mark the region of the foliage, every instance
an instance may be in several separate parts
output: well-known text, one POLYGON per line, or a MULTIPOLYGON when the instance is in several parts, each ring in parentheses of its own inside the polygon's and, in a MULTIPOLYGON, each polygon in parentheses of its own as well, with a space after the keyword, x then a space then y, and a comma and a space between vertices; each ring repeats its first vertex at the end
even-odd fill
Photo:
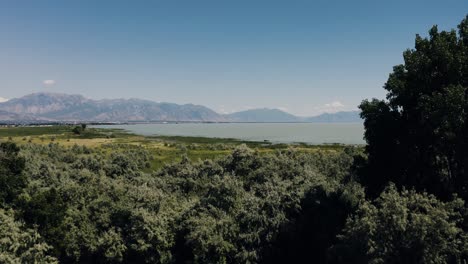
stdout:
POLYGON ((57 263, 56 259, 48 254, 48 251, 52 248, 48 244, 44 242, 36 230, 27 228, 20 222, 14 220, 14 212, 11 210, 0 209, 0 263, 57 263))
POLYGON ((77 135, 80 135, 83 131, 82 127, 78 126, 75 126, 72 130, 73 133, 77 135))
POLYGON ((355 183, 350 183, 344 185, 336 186, 324 185, 320 185, 307 192, 305 197, 301 202, 301 209, 290 218, 289 223, 281 228, 278 238, 273 247, 267 252, 266 256, 265 263, 300 263, 306 260, 312 260, 317 263, 326 263, 330 261, 330 257, 327 253, 328 249, 337 243, 336 237, 344 226, 348 215, 354 212, 359 204, 364 201, 364 191, 362 187, 355 183))
MULTIPOLYGON (((21 159, 24 167, 14 172, 27 180, 4 205, 13 209, 9 215, 17 219, 20 230, 37 237, 33 244, 20 244, 28 250, 36 244, 45 245, 40 256, 50 256, 64 263, 277 263, 309 259, 322 263, 334 260, 334 254, 327 254, 329 248, 344 248, 345 240, 338 241, 337 236, 345 226, 348 217, 365 204, 373 204, 365 199, 364 188, 354 181, 355 176, 351 172, 357 158, 364 159, 360 148, 348 147, 339 151, 325 151, 304 152, 291 148, 265 153, 240 145, 226 155, 215 159, 192 162, 182 152, 180 162, 166 165, 158 171, 147 170, 153 155, 141 146, 110 144, 98 149, 76 145, 65 147, 57 143, 41 144, 27 143, 19 147, 11 142, 4 146, 9 160, 21 159)), ((453 234, 449 232, 440 232, 440 239, 451 241, 453 234)), ((451 217, 464 212, 461 206, 453 207, 451 217)), ((456 218, 456 236, 460 237, 460 218, 456 218)), ((460 259, 465 254, 458 247, 460 259)), ((380 218, 371 219, 379 224, 380 218)), ((355 254, 350 257, 356 258, 361 255, 355 254)), ((441 203, 432 197, 435 203, 441 203)))
POLYGON ((14 143, 10 142, 0 143, 0 187, 1 185, 0 194, 0 207, 3 203, 5 205, 10 203, 14 201, 19 193, 26 185, 27 180, 25 176, 21 174, 24 168, 25 164, 24 158, 19 156, 19 149, 14 143))
MULTIPOLYGON (((241 145, 225 156, 217 159, 193 162, 183 157, 179 163, 168 164, 159 171, 147 172, 152 157, 144 148, 127 145, 109 145, 104 148, 89 148, 82 146, 63 147, 56 143, 45 145, 28 143, 21 146, 19 154, 26 162, 22 174, 28 178, 14 202, 8 204, 16 210, 15 216, 25 222, 30 229, 36 229, 50 247, 47 251, 62 262, 162 263, 179 262, 229 263, 266 261, 272 253, 284 245, 278 240, 306 210, 324 222, 336 219, 337 223, 344 223, 348 210, 326 219, 320 217, 325 207, 316 210, 308 209, 312 200, 320 200, 325 205, 330 197, 319 190, 340 196, 347 190, 348 172, 353 163, 353 150, 336 152, 320 151, 306 153, 288 149, 265 154, 241 145)), ((340 229, 338 225, 329 229, 315 229, 319 237, 329 237, 329 246, 340 229)), ((363 197, 357 191, 343 201, 359 200, 363 197)))
POLYGON ((427 190, 447 200, 454 191, 468 198, 468 156, 466 152, 468 141, 468 124, 466 114, 468 110, 468 15, 458 26, 458 35, 455 30, 438 32, 437 25, 430 29, 428 39, 416 35, 415 48, 404 52, 404 64, 395 66, 384 87, 388 92, 386 101, 380 100, 364 101, 360 106, 366 130, 365 137, 367 142, 366 151, 369 157, 368 162, 360 173, 361 181, 369 188, 373 195, 377 195, 390 180, 401 186, 412 186, 419 190, 427 190))
POLYGON ((438 200, 432 195, 406 190, 398 191, 393 183, 385 190, 375 202, 367 201, 360 205, 355 215, 348 219, 342 235, 338 236, 341 242, 330 251, 339 263, 459 263, 468 258, 468 237, 462 228, 463 219, 461 214, 464 204, 462 200, 458 199, 445 203, 438 200))

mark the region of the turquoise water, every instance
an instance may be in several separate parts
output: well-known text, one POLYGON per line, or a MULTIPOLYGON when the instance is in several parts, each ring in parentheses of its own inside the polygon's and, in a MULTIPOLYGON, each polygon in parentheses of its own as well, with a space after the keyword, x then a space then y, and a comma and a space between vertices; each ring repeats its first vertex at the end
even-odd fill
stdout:
POLYGON ((153 135, 176 136, 191 136, 221 138, 233 138, 242 140, 259 141, 267 140, 273 142, 289 143, 298 142, 313 144, 338 143, 349 144, 364 144, 363 136, 364 130, 362 123, 184 123, 182 124, 145 124, 123 125, 101 125, 93 127, 110 128, 120 128, 134 133, 147 136, 153 135))

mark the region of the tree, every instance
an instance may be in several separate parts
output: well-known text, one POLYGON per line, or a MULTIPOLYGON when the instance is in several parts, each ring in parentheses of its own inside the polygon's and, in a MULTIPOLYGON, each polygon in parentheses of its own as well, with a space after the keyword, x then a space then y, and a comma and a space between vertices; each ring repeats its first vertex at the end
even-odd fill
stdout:
POLYGON ((431 28, 428 39, 416 35, 415 48, 404 52, 404 64, 395 66, 384 87, 388 91, 386 100, 364 100, 360 106, 361 112, 365 127, 366 150, 368 157, 368 163, 361 168, 361 180, 368 188, 371 194, 377 195, 390 180, 401 186, 412 186, 420 190, 427 190, 446 199, 454 192, 460 193, 464 197, 468 197, 468 56, 468 16, 458 25, 458 35, 455 30, 439 32, 437 26, 431 28))
POLYGON ((54 252, 57 253, 66 245, 63 245, 63 238, 66 232, 66 229, 63 225, 63 218, 64 220, 67 205, 61 195, 56 189, 52 188, 52 189, 34 194, 29 200, 23 196, 19 203, 22 213, 23 218, 27 224, 38 226, 40 234, 50 243, 54 246, 54 252))
POLYGON ((14 220, 14 212, 11 210, 6 211, 0 208, 0 263, 58 263, 57 259, 49 255, 48 252, 51 248, 51 246, 42 241, 41 237, 35 230, 26 228, 22 223, 14 220))
POLYGON ((22 173, 25 166, 25 159, 19 156, 18 154, 20 150, 16 144, 12 142, 6 142, 0 144, 0 204, 8 204, 15 200, 17 196, 20 192, 26 185, 27 181, 26 177, 22 173))
POLYGON ((315 263, 328 263, 327 249, 337 242, 337 236, 343 228, 349 215, 355 211, 360 203, 364 202, 364 191, 361 186, 353 182, 343 185, 334 186, 336 185, 326 184, 317 186, 309 190, 301 202, 300 209, 297 214, 288 218, 288 224, 284 224, 274 244, 266 253, 263 263, 302 263, 307 259, 315 263))
POLYGON ((82 133, 83 129, 79 126, 75 126, 72 130, 73 133, 77 135, 80 135, 82 133))
POLYGON ((440 201, 433 195, 406 190, 398 191, 394 184, 390 184, 375 202, 364 202, 359 208, 356 214, 348 219, 342 234, 338 236, 340 242, 331 249, 330 256, 338 263, 459 263, 467 258, 468 237, 461 227, 463 219, 461 213, 464 203, 462 199, 456 199, 446 203, 440 201))

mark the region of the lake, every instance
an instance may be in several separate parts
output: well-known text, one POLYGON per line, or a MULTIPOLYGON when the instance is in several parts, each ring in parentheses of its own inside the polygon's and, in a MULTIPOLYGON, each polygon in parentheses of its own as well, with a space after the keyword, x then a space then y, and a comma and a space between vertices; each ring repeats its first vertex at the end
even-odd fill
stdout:
POLYGON ((299 142, 311 144, 324 144, 331 143, 354 144, 364 144, 363 136, 364 132, 364 128, 362 123, 186 123, 172 124, 174 123, 162 124, 140 124, 118 125, 98 125, 92 127, 103 128, 120 128, 136 134, 148 136, 154 135, 171 136, 189 136, 200 137, 223 138, 233 138, 242 140, 257 141, 262 141, 266 140, 277 143, 292 143, 299 142))

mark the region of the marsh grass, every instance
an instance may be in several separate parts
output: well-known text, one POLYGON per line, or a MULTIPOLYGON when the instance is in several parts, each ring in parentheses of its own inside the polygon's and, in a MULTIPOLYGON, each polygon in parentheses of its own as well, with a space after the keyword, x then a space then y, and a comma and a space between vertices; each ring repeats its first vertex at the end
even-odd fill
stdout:
POLYGON ((185 157, 193 161, 218 158, 228 154, 239 145, 244 144, 260 153, 271 153, 275 151, 291 148, 301 152, 329 151, 333 152, 342 150, 347 145, 337 144, 311 145, 303 143, 285 144, 281 144, 264 141, 245 141, 229 138, 188 137, 184 136, 142 136, 133 134, 121 129, 97 128, 88 128, 80 134, 72 133, 75 126, 69 125, 54 126, 16 127, 10 127, 0 128, 0 141, 12 141, 18 144, 57 144, 70 147, 74 145, 82 145, 88 147, 99 148, 104 152, 108 154, 131 147, 144 148, 151 153, 152 157, 148 171, 157 170, 170 163, 179 162, 185 157))

